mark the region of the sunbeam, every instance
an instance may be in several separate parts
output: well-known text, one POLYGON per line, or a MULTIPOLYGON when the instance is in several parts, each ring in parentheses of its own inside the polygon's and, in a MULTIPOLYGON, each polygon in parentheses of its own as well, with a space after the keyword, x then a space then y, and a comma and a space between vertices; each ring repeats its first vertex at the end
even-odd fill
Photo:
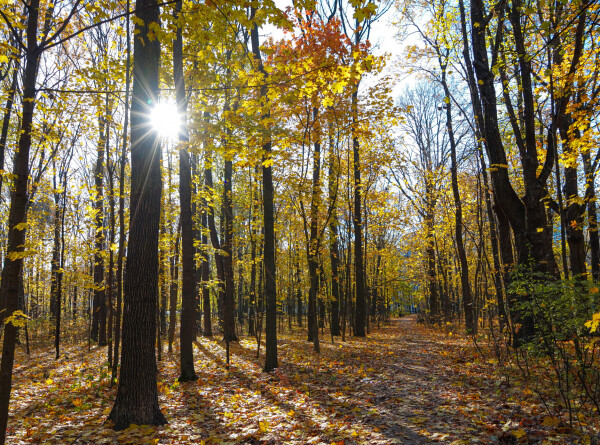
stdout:
POLYGON ((157 131, 161 137, 169 139, 176 139, 181 129, 181 119, 176 106, 173 102, 167 101, 162 102, 158 102, 152 111, 151 116, 151 126, 157 131))

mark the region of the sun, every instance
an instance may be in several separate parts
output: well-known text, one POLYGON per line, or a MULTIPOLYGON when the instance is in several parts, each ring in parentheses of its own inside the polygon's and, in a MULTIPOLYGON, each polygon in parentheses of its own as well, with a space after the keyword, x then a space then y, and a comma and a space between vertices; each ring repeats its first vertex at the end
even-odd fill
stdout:
POLYGON ((151 116, 150 118, 153 129, 156 130, 161 137, 173 140, 176 140, 181 130, 181 118, 178 112, 176 104, 170 101, 164 101, 162 102, 158 102, 151 112, 151 116))

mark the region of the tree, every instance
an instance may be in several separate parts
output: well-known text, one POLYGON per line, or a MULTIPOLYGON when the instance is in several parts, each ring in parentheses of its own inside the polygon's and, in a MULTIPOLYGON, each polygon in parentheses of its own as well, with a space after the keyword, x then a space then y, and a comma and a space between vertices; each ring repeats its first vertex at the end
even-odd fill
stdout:
POLYGON ((136 38, 134 42, 134 55, 131 124, 131 185, 129 239, 124 281, 124 305, 122 339, 121 368, 115 402, 109 417, 117 430, 126 428, 131 424, 161 425, 167 422, 159 407, 156 378, 157 368, 154 344, 156 336, 156 312, 158 293, 158 243, 162 184, 160 166, 160 149, 158 132, 150 126, 150 113, 153 105, 157 104, 158 91, 160 52, 160 43, 155 34, 160 25, 158 0, 138 0, 136 4, 136 38))
MULTIPOLYGON (((178 380, 182 382, 196 380, 193 358, 193 342, 195 335, 196 309, 194 252, 192 210, 192 181, 190 155, 187 150, 186 144, 189 140, 187 125, 187 101, 185 95, 185 81, 183 75, 183 41, 181 25, 178 23, 175 40, 173 42, 173 69, 178 113, 183 121, 179 136, 181 147, 179 151, 180 167, 179 176, 179 186, 181 213, 182 284, 182 306, 180 332, 180 362, 181 374, 178 380)), ((175 22, 179 21, 183 2, 179 0, 175 5, 173 16, 175 22)), ((171 314, 175 309, 171 304, 171 314)))
POLYGON ((274 214, 274 196, 272 174, 272 145, 267 123, 270 117, 267 100, 267 87, 266 83, 268 75, 263 65, 258 34, 259 24, 256 19, 257 8, 251 7, 250 21, 254 21, 251 30, 251 42, 252 52, 262 83, 260 92, 261 106, 263 110, 261 118, 263 122, 262 147, 264 159, 262 166, 262 170, 264 233, 264 243, 263 254, 265 281, 266 323, 265 329, 266 335, 266 353, 264 371, 269 372, 278 367, 277 350, 277 299, 276 276, 274 214))
POLYGON ((54 4, 50 4, 45 10, 40 43, 38 40, 38 33, 40 5, 39 0, 31 0, 27 8, 27 24, 25 42, 14 30, 16 29, 10 18, 3 11, 1 16, 13 33, 13 37, 17 39, 21 47, 25 49, 25 68, 24 66, 21 124, 18 146, 13 162, 14 187, 11 194, 10 208, 8 220, 7 254, 4 259, 0 289, 0 309, 5 311, 2 317, 4 321, 4 332, 2 356, 0 364, 0 444, 5 443, 9 404, 12 385, 12 374, 18 325, 19 296, 25 252, 24 247, 27 223, 29 160, 32 139, 33 121, 36 98, 36 81, 41 54, 59 37, 73 16, 79 4, 79 0, 75 2, 70 12, 51 35, 54 4))

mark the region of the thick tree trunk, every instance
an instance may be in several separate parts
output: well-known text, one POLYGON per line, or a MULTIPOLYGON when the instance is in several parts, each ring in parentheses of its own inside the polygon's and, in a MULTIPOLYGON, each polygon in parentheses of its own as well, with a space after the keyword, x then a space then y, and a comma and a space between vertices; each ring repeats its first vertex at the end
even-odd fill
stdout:
POLYGON ((158 4, 156 0, 137 0, 135 12, 140 24, 136 25, 137 36, 134 42, 133 95, 131 118, 131 171, 130 226, 124 287, 125 293, 121 370, 115 403, 109 416, 116 430, 125 429, 132 424, 143 425, 161 425, 167 422, 159 408, 156 378, 157 370, 155 351, 156 313, 158 293, 158 247, 162 183, 160 165, 160 148, 158 134, 149 125, 150 107, 157 102, 160 58, 160 43, 158 39, 148 39, 149 24, 160 23, 158 4))
MULTIPOLYGON (((8 221, 7 252, 23 252, 26 230, 23 225, 27 222, 27 217, 29 162, 33 116, 35 103, 36 81, 40 52, 37 42, 37 34, 39 7, 39 0, 32 0, 29 5, 27 31, 27 45, 24 77, 21 122, 18 150, 14 156, 13 164, 14 184, 12 192, 8 221)), ((8 419, 9 403, 12 385, 12 375, 18 327, 13 323, 4 323, 4 330, 2 356, 0 364, 0 444, 4 444, 6 440, 6 430, 8 419)), ((18 310, 20 277, 23 269, 23 258, 6 255, 4 261, 0 286, 0 308, 5 310, 3 320, 18 310)))
MULTIPOLYGON (((553 167, 555 153, 553 149, 548 149, 543 165, 539 164, 535 129, 536 125, 532 84, 531 61, 527 53, 522 28, 521 6, 518 1, 512 4, 509 12, 512 33, 518 55, 519 89, 519 99, 522 106, 519 116, 521 127, 505 94, 505 100, 521 157, 522 173, 525 194, 522 201, 512 186, 508 171, 507 159, 499 129, 495 80, 488 58, 487 36, 488 28, 482 24, 488 23, 485 18, 486 11, 482 0, 472 0, 471 5, 473 64, 477 76, 479 94, 481 99, 485 145, 491 165, 496 167, 491 173, 492 182, 497 200, 512 227, 517 247, 519 264, 531 271, 541 273, 551 278, 557 277, 558 273, 552 247, 552 235, 549 231, 547 217, 543 200, 546 196, 546 182, 553 167)), ((513 310, 512 315, 515 327, 514 344, 520 344, 530 338, 535 332, 534 319, 525 311, 513 310)), ((501 39, 505 10, 501 9, 497 22, 498 26, 496 40, 501 39)), ((522 295, 517 298, 526 304, 531 298, 527 295, 522 295)), ((496 48, 492 54, 492 66, 498 58, 496 48)))

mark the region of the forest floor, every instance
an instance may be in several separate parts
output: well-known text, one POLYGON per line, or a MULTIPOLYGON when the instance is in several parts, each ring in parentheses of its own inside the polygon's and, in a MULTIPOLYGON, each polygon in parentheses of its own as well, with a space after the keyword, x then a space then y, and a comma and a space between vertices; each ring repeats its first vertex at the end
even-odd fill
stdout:
POLYGON ((413 316, 395 319, 375 330, 365 339, 350 337, 344 342, 321 337, 321 354, 315 356, 301 329, 279 336, 279 369, 276 373, 263 374, 264 348, 257 360, 255 339, 245 338, 231 346, 231 372, 226 373, 224 344, 214 339, 198 338, 195 349, 197 382, 178 384, 178 352, 164 353, 159 368, 160 405, 169 423, 163 427, 135 426, 115 433, 105 420, 112 406, 116 389, 111 387, 105 360, 106 348, 70 347, 55 361, 53 350, 33 351, 29 357, 19 351, 14 375, 8 443, 95 444, 130 443, 223 444, 423 444, 436 442, 452 444, 491 443, 598 444, 598 425, 570 428, 558 401, 542 401, 519 378, 518 374, 499 367, 485 346, 477 347, 469 340, 449 331, 440 332, 419 324, 413 316))

